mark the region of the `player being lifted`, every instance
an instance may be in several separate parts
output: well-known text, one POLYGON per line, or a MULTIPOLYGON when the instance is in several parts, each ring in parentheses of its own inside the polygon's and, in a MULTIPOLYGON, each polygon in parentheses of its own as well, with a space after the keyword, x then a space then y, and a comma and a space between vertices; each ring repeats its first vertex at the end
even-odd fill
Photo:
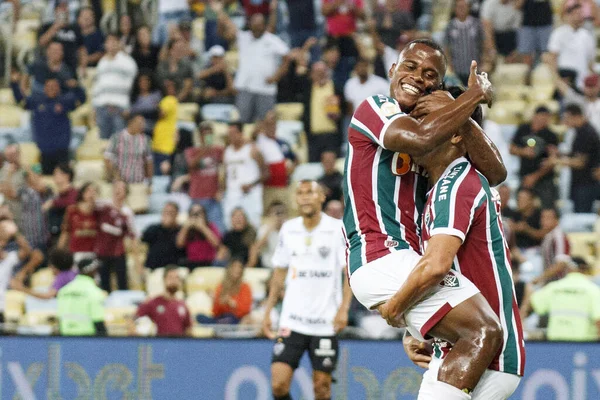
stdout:
POLYGON ((300 216, 284 223, 279 234, 279 241, 273 256, 274 273, 271 282, 263 326, 263 330, 267 337, 276 338, 273 350, 271 371, 274 400, 291 400, 289 392, 293 374, 305 351, 309 353, 313 371, 314 396, 316 400, 331 399, 332 373, 336 367, 338 356, 338 344, 336 334, 347 325, 349 308, 352 297, 345 270, 345 247, 341 221, 325 215, 322 211, 325 195, 320 185, 313 181, 301 181, 296 188, 296 197, 300 216), (271 332, 270 313, 284 289, 286 283, 278 332, 276 336, 271 332))
MULTIPOLYGON (((485 74, 477 75, 476 64, 472 65, 468 90, 455 101, 447 92, 437 91, 419 101, 422 96, 441 88, 447 62, 441 48, 430 40, 416 40, 407 45, 390 71, 392 97, 381 95, 368 98, 355 111, 349 131, 349 144, 345 170, 344 192, 346 203, 344 225, 349 249, 348 263, 351 287, 358 300, 369 309, 376 309, 396 294, 420 259, 420 242, 417 228, 424 203, 428 184, 422 170, 412 163, 410 156, 423 155, 445 142, 464 125, 463 141, 475 165, 495 184, 505 179, 506 171, 494 146, 470 117, 479 104, 492 103, 493 89, 485 74)), ((437 286, 427 297, 403 314, 408 330, 420 341, 429 336, 446 340, 454 345, 454 351, 448 355, 439 372, 434 390, 438 400, 467 399, 502 344, 502 327, 491 307, 473 284, 456 271, 454 285, 437 286)), ((444 254, 436 254, 431 265, 440 265, 444 254)))

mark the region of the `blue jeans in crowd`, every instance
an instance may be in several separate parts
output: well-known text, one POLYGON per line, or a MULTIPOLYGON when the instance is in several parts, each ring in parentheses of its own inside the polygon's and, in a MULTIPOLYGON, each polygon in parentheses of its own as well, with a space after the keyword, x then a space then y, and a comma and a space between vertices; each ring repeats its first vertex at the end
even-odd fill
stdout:
POLYGON ((96 116, 96 123, 99 129, 101 139, 109 139, 113 134, 118 133, 125 129, 126 124, 123 115, 124 110, 118 107, 112 106, 103 106, 95 108, 96 116))

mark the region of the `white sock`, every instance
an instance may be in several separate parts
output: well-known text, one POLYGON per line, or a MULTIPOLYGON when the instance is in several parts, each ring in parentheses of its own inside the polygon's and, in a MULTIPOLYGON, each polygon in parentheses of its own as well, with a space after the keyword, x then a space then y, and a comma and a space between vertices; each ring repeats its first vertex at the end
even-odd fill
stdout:
POLYGON ((435 385, 435 390, 436 398, 440 400, 471 400, 471 395, 464 392, 455 387, 443 382, 437 381, 435 385))

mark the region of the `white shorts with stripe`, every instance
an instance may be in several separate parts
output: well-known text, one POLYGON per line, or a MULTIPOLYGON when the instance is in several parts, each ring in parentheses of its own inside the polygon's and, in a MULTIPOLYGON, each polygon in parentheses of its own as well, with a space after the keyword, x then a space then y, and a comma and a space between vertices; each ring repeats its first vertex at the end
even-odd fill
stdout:
MULTIPOLYGON (((493 370, 486 370, 471 395, 471 400, 507 400, 516 391, 521 379, 518 375, 510 374, 493 370)), ((443 362, 441 359, 434 358, 429 365, 429 369, 424 373, 417 400, 439 400, 439 394, 435 392, 435 384, 437 380, 439 369, 443 362)))
MULTIPOLYGON (((350 285, 356 298, 366 307, 370 309, 389 300, 402 286, 420 259, 420 255, 412 250, 399 250, 364 265, 355 271, 350 278, 350 285)), ((456 271, 451 271, 443 282, 437 286, 434 292, 404 314, 408 330, 412 336, 422 341, 432 327, 436 325, 451 309, 479 292, 473 283, 456 271)))

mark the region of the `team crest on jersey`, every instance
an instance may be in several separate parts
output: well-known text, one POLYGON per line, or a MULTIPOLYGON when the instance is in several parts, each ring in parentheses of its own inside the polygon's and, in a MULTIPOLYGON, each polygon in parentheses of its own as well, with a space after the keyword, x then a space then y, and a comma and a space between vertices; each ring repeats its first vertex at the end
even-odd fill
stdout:
POLYGON ((329 247, 323 246, 318 249, 319 253, 322 257, 323 258, 327 258, 330 253, 331 249, 329 247))
POLYGON ((451 271, 450 271, 444 278, 442 282, 440 282, 440 286, 452 288, 460 286, 459 285, 459 280, 457 276, 451 271))
POLYGON ((397 114, 401 112, 400 108, 397 104, 387 101, 380 106, 380 108, 384 116, 389 117, 393 115, 397 114))
POLYGON ((323 361, 322 363, 323 367, 327 368, 331 368, 333 365, 333 363, 331 359, 332 358, 326 357, 323 361))
POLYGON ((273 354, 276 356, 280 356, 283 352, 285 348, 285 344, 283 342, 279 342, 279 341, 273 345, 273 354))
POLYGON ((412 161, 411 157, 407 154, 401 153, 395 153, 392 160, 391 169, 393 174, 397 176, 401 176, 407 174, 411 169, 412 165, 412 161))
POLYGON ((384 246, 388 248, 394 248, 398 246, 399 244, 399 242, 394 240, 389 240, 389 239, 384 242, 384 246))

